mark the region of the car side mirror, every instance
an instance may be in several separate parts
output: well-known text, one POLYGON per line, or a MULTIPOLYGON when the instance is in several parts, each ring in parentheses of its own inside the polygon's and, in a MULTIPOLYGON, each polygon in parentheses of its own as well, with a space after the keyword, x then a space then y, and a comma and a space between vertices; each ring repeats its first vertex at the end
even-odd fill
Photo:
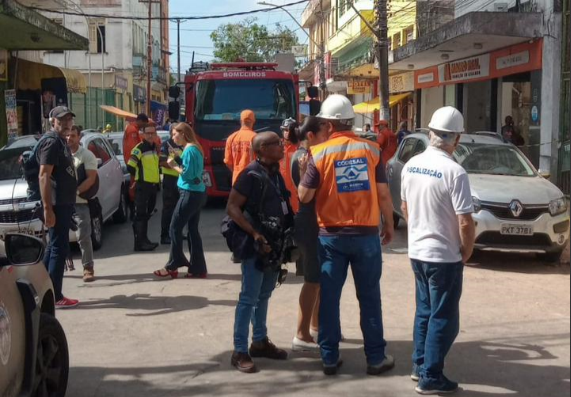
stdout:
POLYGON ((547 171, 545 171, 539 170, 539 172, 540 176, 548 180, 551 178, 551 173, 547 171))
POLYGON ((10 264, 16 266, 33 265, 41 261, 43 257, 45 249, 43 241, 35 237, 22 234, 7 234, 4 239, 6 256, 10 264))

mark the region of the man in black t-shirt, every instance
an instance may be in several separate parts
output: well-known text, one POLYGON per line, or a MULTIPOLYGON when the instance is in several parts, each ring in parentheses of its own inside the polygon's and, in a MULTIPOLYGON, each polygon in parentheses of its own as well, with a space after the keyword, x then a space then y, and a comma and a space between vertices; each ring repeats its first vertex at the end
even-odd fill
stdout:
POLYGON ((71 152, 65 140, 73 124, 74 113, 66 107, 60 106, 53 109, 50 113, 50 122, 53 128, 41 138, 36 149, 38 163, 40 164, 39 181, 45 224, 49 231, 49 240, 44 259, 44 263, 49 272, 54 286, 56 307, 61 308, 68 308, 77 306, 79 301, 64 297, 62 290, 65 262, 69 254, 69 234, 77 191, 77 182, 75 169, 71 152))
POLYGON ((251 237, 250 242, 251 246, 244 252, 252 252, 242 262, 242 290, 236 310, 236 319, 234 337, 234 352, 231 362, 240 372, 253 373, 258 371, 251 357, 287 360, 288 353, 278 348, 268 339, 266 323, 269 300, 276 285, 279 273, 275 268, 262 266, 264 256, 272 254, 272 239, 259 223, 260 213, 266 220, 270 219, 280 228, 286 228, 292 215, 289 200, 289 194, 279 170, 279 162, 284 156, 284 147, 283 142, 278 135, 272 132, 260 133, 254 138, 253 147, 257 157, 239 176, 231 192, 228 204, 228 214, 239 227, 251 237), (250 321, 253 326, 253 343, 248 350, 250 321), (249 214, 248 218, 244 215, 244 211, 249 214))

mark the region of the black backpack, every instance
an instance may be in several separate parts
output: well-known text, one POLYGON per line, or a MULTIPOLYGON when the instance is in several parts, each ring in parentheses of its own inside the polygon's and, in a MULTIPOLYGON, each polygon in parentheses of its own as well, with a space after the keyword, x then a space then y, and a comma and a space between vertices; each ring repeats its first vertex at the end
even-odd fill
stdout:
POLYGON ((22 161, 24 173, 24 177, 28 185, 27 194, 28 201, 41 201, 41 195, 39 183, 39 179, 40 165, 38 159, 38 151, 43 142, 49 139, 58 140, 58 138, 50 135, 43 135, 31 151, 26 151, 22 156, 23 161, 22 161))

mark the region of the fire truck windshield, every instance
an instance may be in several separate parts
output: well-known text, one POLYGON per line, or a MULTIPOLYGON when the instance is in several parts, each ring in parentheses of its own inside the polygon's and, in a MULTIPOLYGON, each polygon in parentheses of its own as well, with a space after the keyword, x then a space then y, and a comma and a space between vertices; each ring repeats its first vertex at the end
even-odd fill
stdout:
POLYGON ((258 120, 283 120, 291 117, 296 118, 297 114, 295 94, 293 81, 285 80, 257 79, 259 80, 205 80, 199 81, 196 93, 196 99, 195 120, 204 122, 223 121, 239 121, 241 112, 246 109, 254 111, 258 120))

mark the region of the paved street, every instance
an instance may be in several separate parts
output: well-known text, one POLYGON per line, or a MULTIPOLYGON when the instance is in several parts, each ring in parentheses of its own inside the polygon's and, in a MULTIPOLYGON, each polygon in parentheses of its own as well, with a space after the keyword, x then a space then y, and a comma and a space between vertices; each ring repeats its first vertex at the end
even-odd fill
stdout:
MULTIPOLYGON (((238 374, 230 365, 234 309, 240 286, 239 266, 230 262, 230 255, 218 231, 224 211, 219 204, 203 212, 202 228, 210 274, 209 280, 154 281, 152 271, 164 265, 168 254, 167 247, 154 254, 133 254, 131 225, 110 225, 105 228, 104 249, 97 254, 96 270, 98 282, 84 286, 79 270, 65 275, 64 291, 69 297, 82 299, 79 309, 57 313, 67 332, 71 354, 71 370, 68 397, 135 397, 238 396, 414 396, 414 383, 409 379, 414 302, 414 283, 406 254, 405 229, 400 227, 396 242, 386 249, 383 281, 384 317, 390 353, 395 355, 398 361, 396 370, 381 378, 367 377, 359 325, 358 306, 352 281, 348 282, 344 294, 342 311, 343 331, 348 340, 342 347, 345 364, 339 377, 327 378, 322 375, 320 362, 310 355, 294 355, 285 363, 258 361, 261 372, 255 375, 238 374)), ((462 332, 448 362, 448 375, 461 382, 464 389, 462 396, 564 397, 570 395, 570 284, 569 267, 549 267, 529 258, 501 255, 483 255, 466 270, 462 315, 462 332)), ((300 278, 290 277, 287 283, 275 292, 270 308, 270 336, 277 345, 289 348, 294 334, 297 315, 297 301, 302 282, 300 278)), ((157 240, 159 217, 154 217, 151 236, 157 240)))

